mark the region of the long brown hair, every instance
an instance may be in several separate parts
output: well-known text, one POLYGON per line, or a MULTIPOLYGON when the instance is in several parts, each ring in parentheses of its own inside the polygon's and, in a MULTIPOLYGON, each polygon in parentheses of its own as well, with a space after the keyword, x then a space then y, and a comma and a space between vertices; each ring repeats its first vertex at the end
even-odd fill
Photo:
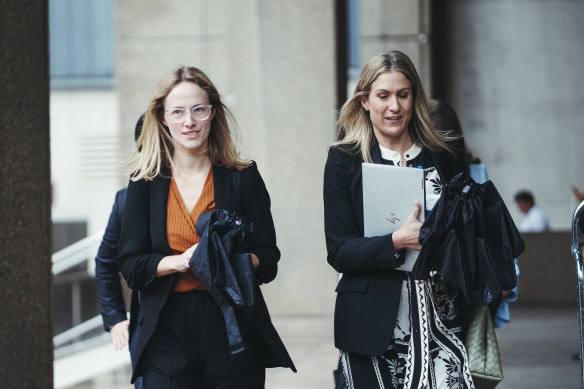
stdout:
POLYGON ((161 172, 162 165, 174 170, 175 165, 173 160, 174 146, 168 127, 163 123, 165 99, 173 88, 181 82, 192 82, 207 92, 208 97, 215 113, 212 119, 210 129, 207 154, 212 164, 238 169, 242 169, 249 166, 250 162, 240 158, 232 137, 230 126, 237 130, 237 125, 229 109, 223 104, 221 97, 213 83, 200 69, 193 67, 180 67, 166 74, 159 82, 146 112, 142 132, 136 143, 136 150, 130 164, 133 175, 132 180, 136 181, 142 179, 151 180, 161 172))
POLYGON ((338 124, 338 136, 336 144, 353 145, 356 151, 360 153, 365 162, 372 162, 370 151, 371 143, 374 135, 372 123, 368 112, 363 108, 361 101, 370 94, 372 84, 380 74, 392 71, 401 72, 411 82, 413 98, 413 110, 411 119, 408 125, 408 132, 413 142, 418 145, 434 151, 445 150, 454 154, 453 150, 447 143, 453 136, 432 130, 429 118, 426 97, 416 69, 407 55, 399 51, 393 51, 378 54, 369 60, 364 66, 353 94, 341 108, 338 124))
MULTIPOLYGON (((443 132, 452 132, 460 136, 463 136, 463 131, 458 116, 452 106, 445 102, 440 100, 431 99, 428 105, 431 123, 434 129, 443 132)), ((481 163, 480 158, 473 154, 465 143, 464 156, 465 154, 465 159, 469 165, 481 163)))

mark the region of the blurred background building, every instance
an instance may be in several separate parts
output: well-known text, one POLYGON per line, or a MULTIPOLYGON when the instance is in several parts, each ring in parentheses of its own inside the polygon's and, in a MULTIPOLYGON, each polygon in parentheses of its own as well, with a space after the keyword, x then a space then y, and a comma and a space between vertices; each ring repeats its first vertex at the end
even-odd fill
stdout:
MULTIPOLYGON (((211 77, 238 121, 242 154, 256 161, 269 190, 282 258, 277 280, 263 288, 273 315, 332 315, 337 274, 327 265, 323 231, 322 178, 328 146, 334 141, 337 110, 351 92, 363 63, 378 52, 396 49, 407 53, 417 66, 428 96, 449 101, 459 114, 469 147, 482 159, 514 218, 522 218, 513 201, 513 194, 521 188, 530 188, 549 218, 553 232, 567 232, 575 205, 569 185, 584 186, 583 75, 584 52, 582 48, 584 2, 577 0, 497 0, 488 2, 476 0, 211 0, 49 0, 51 91, 50 95, 51 163, 55 252, 87 236, 90 253, 106 224, 116 191, 127 184, 128 173, 122 162, 131 154, 135 121, 146 108, 158 79, 178 65, 196 65, 211 77)), ((57 334, 98 314, 98 303, 91 276, 93 257, 55 276, 55 330, 57 334)))

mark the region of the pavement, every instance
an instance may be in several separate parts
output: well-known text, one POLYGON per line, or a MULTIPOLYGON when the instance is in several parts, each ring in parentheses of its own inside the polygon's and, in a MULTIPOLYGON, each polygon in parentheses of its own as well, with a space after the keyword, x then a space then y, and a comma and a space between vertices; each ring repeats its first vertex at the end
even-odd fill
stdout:
POLYGON ((503 366, 504 380, 498 385, 497 389, 547 388, 560 389, 582 389, 581 362, 574 358, 579 352, 579 322, 577 304, 572 306, 556 307, 545 306, 525 307, 510 305, 512 322, 497 330, 503 366))
MULTIPOLYGON (((579 324, 577 306, 531 306, 511 305, 512 322, 497 330, 505 378, 496 389, 580 389, 582 384, 580 361, 573 358, 579 352, 579 324)), ((297 367, 299 373, 294 373, 287 369, 267 369, 266 389, 334 389, 332 371, 336 368, 338 353, 333 344, 333 319, 329 314, 320 316, 277 316, 272 318, 297 367)), ((71 387, 73 389, 129 389, 129 368, 125 367, 102 376, 98 379, 71 387)))

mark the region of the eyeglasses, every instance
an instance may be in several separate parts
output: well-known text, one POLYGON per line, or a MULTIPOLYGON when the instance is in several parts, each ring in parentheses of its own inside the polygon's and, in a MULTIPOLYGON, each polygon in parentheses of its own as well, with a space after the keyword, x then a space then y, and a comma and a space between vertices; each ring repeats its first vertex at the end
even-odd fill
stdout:
POLYGON ((189 112, 194 120, 201 121, 207 120, 210 116, 212 111, 212 105, 200 105, 187 110, 183 108, 173 108, 164 111, 169 114, 168 115, 172 123, 183 123, 186 119, 186 113, 189 112))

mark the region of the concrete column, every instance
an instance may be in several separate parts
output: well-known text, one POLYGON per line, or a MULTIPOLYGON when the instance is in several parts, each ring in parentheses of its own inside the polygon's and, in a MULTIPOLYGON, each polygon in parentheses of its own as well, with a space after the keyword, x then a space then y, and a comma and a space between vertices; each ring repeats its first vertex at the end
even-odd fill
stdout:
POLYGON ((53 363, 51 299, 52 293, 51 250, 51 198, 49 136, 49 74, 48 51, 48 6, 46 1, 18 1, 0 0, 0 91, 0 319, 0 386, 7 388, 51 388, 53 384, 53 363))
POLYGON ((399 50, 408 55, 416 67, 427 95, 431 93, 430 72, 431 61, 430 56, 430 9, 429 0, 360 0, 361 16, 360 20, 361 32, 361 62, 365 63, 376 54, 392 50, 399 50))
POLYGON ((324 167, 329 145, 334 141, 336 112, 334 1, 291 0, 285 1, 259 0, 260 54, 255 65, 261 70, 253 83, 259 85, 264 117, 263 137, 266 157, 262 162, 264 175, 272 197, 272 207, 282 255, 279 278, 264 288, 271 311, 275 313, 298 314, 333 313, 337 273, 327 264, 326 255, 322 191, 324 167))

